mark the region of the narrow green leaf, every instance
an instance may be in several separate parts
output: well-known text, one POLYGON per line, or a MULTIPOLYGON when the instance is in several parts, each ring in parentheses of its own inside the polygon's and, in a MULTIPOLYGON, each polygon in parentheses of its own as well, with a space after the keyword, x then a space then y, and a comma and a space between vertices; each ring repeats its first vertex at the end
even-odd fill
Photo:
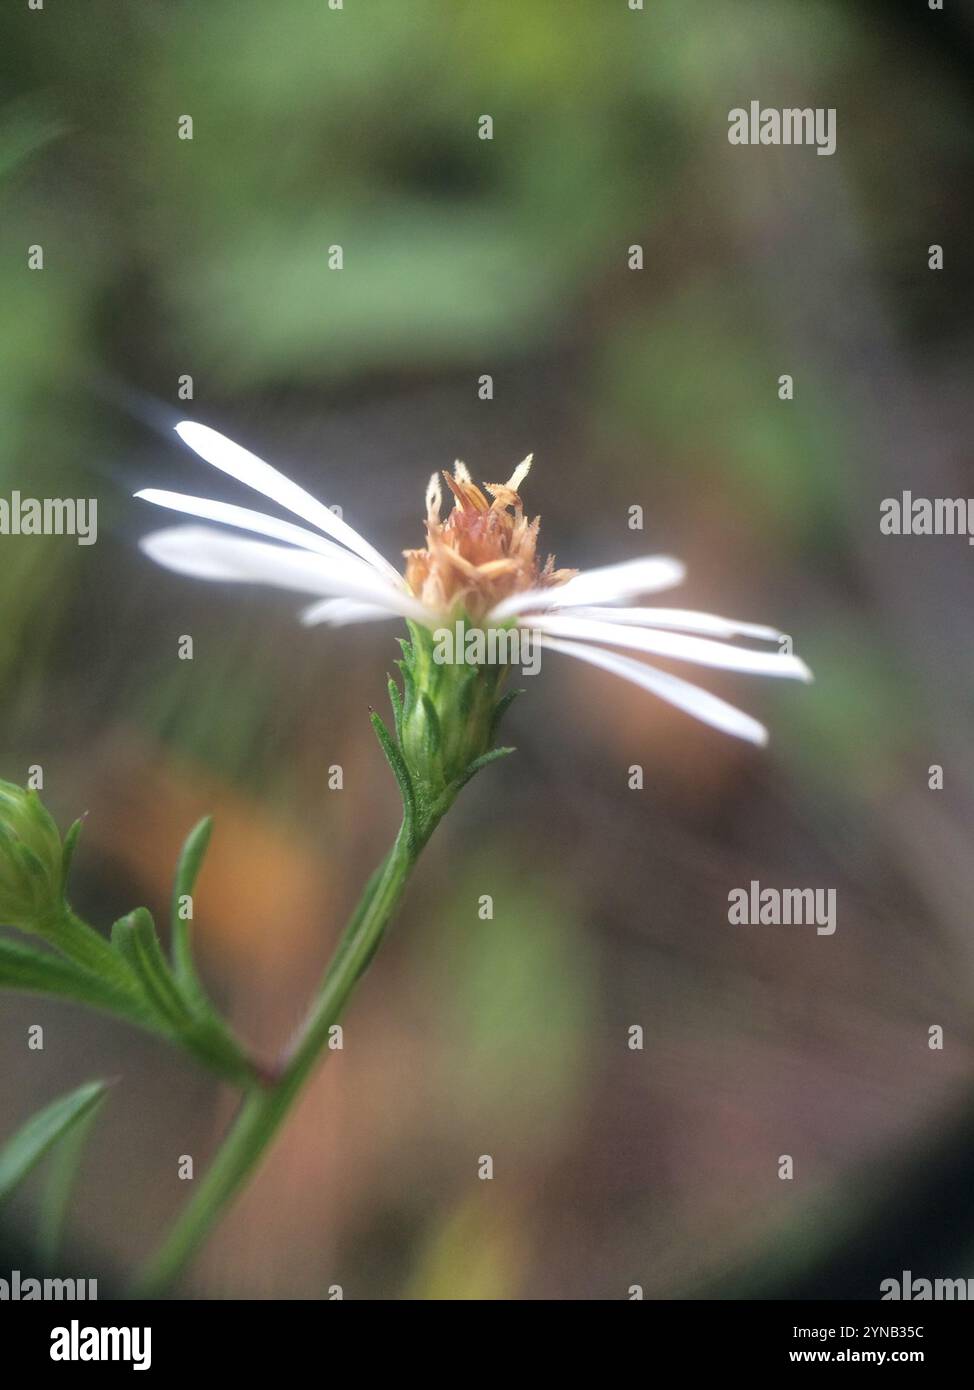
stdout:
POLYGON ((179 914, 181 898, 192 896, 211 837, 213 825, 212 817, 206 817, 195 826, 184 843, 177 866, 174 881, 171 911, 172 952, 174 972, 182 993, 199 1011, 210 1012, 212 1007, 196 969, 191 946, 190 921, 179 914))
POLYGON ((137 1001, 108 981, 67 958, 31 945, 22 944, 6 938, 0 938, 0 987, 30 993, 59 996, 144 1022, 137 1001))
POLYGON ((142 985, 147 1002, 159 1024, 163 1026, 173 1039, 214 1070, 241 1084, 252 1084, 255 1078, 253 1068, 239 1045, 204 997, 198 1010, 195 1001, 184 995, 163 954, 151 915, 142 907, 113 924, 112 942, 128 962, 142 985))
POLYGON ((74 1091, 59 1098, 33 1116, 0 1150, 0 1200, 6 1197, 57 1142, 94 1110, 104 1099, 108 1084, 102 1080, 86 1083, 74 1091))
POLYGON ((496 736, 502 719, 507 710, 517 697, 526 692, 520 688, 515 688, 507 692, 498 700, 493 713, 489 741, 492 742, 496 736))
MULTIPOLYGON (((167 1002, 160 1003, 157 980, 155 989, 146 989, 141 976, 131 976, 134 988, 141 988, 141 993, 124 992, 70 960, 37 947, 0 937, 0 987, 24 992, 65 998, 115 1015, 157 1034, 163 1033, 220 1074, 242 1084, 252 1085, 255 1071, 239 1045, 216 1014, 192 1017, 187 1003, 177 1011, 163 982, 163 997, 167 1002)), ((138 958, 140 973, 145 965, 136 945, 127 939, 123 948, 121 939, 131 935, 131 925, 119 926, 114 938, 119 945, 119 962, 138 958)), ((169 970, 159 949, 156 963, 169 970)), ((176 984, 170 975, 173 990, 176 984)))
POLYGON ((370 716, 372 724, 383 751, 393 771, 400 789, 406 815, 411 819, 415 808, 414 794, 411 779, 405 763, 400 753, 380 716, 373 711, 370 716))
POLYGON ((466 772, 471 775, 485 766, 501 758, 512 754, 518 750, 513 746, 502 746, 485 753, 470 763, 466 772))
POLYGON ((151 914, 144 908, 139 908, 114 923, 112 930, 112 944, 126 961, 141 985, 146 1001, 160 1020, 177 1030, 191 1019, 190 1010, 180 992, 160 946, 151 914))
POLYGON ((83 820, 79 817, 69 828, 63 839, 62 856, 62 889, 66 893, 68 877, 79 837, 83 826, 83 820))
POLYGON ((397 661, 395 664, 399 669, 402 675, 403 681, 403 697, 407 709, 415 698, 415 680, 411 664, 406 661, 397 661))
POLYGON ((195 1021, 181 1029, 180 1038, 184 1045, 212 1067, 232 1079, 248 1083, 253 1080, 253 1070, 243 1051, 221 1018, 210 998, 197 971, 192 951, 190 921, 180 916, 180 899, 193 894, 212 835, 213 819, 207 816, 195 826, 185 841, 177 866, 174 882, 171 917, 173 973, 178 988, 195 1021))
POLYGON ((402 701, 399 689, 394 680, 389 676, 388 681, 389 697, 393 712, 397 743, 402 747, 402 733, 403 711, 402 701))
POLYGON ((439 752, 442 741, 441 727, 438 713, 432 700, 427 693, 423 692, 421 697, 423 709, 425 716, 425 740, 427 756, 434 759, 439 752))
POLYGON ((463 786, 481 769, 489 764, 515 752, 516 748, 508 746, 496 748, 472 761, 458 780, 456 785, 458 790, 463 786))
POLYGON ((48 1268, 54 1268, 60 1256, 62 1239, 72 1195, 89 1133, 100 1107, 100 1102, 80 1116, 56 1144, 49 1160, 48 1169, 39 1215, 38 1248, 42 1263, 48 1268))

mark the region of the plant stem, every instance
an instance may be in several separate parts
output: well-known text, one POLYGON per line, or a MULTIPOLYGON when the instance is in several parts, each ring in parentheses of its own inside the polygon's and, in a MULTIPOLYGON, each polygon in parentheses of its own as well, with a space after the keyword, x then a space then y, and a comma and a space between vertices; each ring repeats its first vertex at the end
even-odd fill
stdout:
POLYGON ((418 838, 406 818, 391 850, 366 887, 361 900, 340 941, 296 1041, 277 1080, 248 1092, 231 1128, 199 1188, 138 1280, 137 1293, 144 1297, 159 1294, 179 1275, 245 1181, 254 1173, 328 1043, 330 1033, 379 944, 421 850, 437 822, 438 816, 427 821, 418 838))
POLYGON ((133 994, 133 980, 129 968, 113 949, 110 942, 65 904, 58 918, 38 929, 40 935, 76 963, 131 998, 133 994))

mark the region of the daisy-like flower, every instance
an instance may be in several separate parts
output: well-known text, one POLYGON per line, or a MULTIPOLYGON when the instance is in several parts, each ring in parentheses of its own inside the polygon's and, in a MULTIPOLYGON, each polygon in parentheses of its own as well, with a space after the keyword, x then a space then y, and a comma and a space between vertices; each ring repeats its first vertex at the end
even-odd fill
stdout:
POLYGON ((811 680, 809 669, 797 656, 776 646, 782 635, 773 628, 678 608, 634 606, 642 597, 679 585, 686 571, 677 560, 664 556, 641 557, 580 572, 556 568, 551 555, 541 564, 537 552, 539 518, 526 518, 519 492, 532 464, 529 455, 505 483, 476 486, 462 462, 444 477, 454 505, 444 521, 440 475, 434 474, 426 491, 426 546, 408 551, 403 575, 332 510, 264 461, 207 426, 187 421, 175 426, 182 440, 206 461, 300 518, 304 526, 238 505, 154 489, 141 490, 136 496, 168 509, 268 539, 256 540, 208 525, 179 525, 146 535, 140 545, 151 558, 170 569, 202 579, 263 583, 315 597, 300 613, 303 623, 340 625, 397 618, 407 620, 414 641, 405 646, 406 701, 399 731, 406 763, 414 768, 438 758, 445 779, 490 749, 504 671, 476 669, 449 689, 431 659, 432 633, 459 619, 482 629, 516 626, 529 631, 544 648, 591 664, 635 684, 715 728, 758 744, 766 743, 767 731, 758 721, 696 685, 614 649, 751 674, 811 680), (733 645, 737 638, 775 644, 773 649, 733 645))

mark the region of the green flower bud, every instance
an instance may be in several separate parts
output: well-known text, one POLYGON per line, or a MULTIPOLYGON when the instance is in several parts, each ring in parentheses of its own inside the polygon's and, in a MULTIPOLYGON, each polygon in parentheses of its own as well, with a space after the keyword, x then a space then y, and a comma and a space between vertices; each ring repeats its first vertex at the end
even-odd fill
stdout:
POLYGON ((0 923, 28 930, 43 930, 51 921, 62 917, 64 909, 64 854, 59 830, 36 793, 0 780, 0 923))
POLYGON ((464 660, 443 661, 433 631, 409 622, 413 642, 403 644, 404 699, 401 726, 401 751, 410 775, 435 797, 468 774, 471 764, 491 751, 499 715, 507 701, 501 693, 508 670, 507 665, 473 664, 464 660))

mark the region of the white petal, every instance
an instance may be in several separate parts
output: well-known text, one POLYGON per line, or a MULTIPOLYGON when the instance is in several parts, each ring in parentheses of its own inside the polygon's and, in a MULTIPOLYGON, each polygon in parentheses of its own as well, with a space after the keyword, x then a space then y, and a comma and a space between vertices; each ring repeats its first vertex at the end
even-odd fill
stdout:
POLYGON ((305 627, 323 623, 336 627, 355 623, 397 619, 402 615, 383 607, 357 600, 338 598, 331 598, 317 601, 300 612, 300 620, 305 627))
POLYGON ((738 710, 721 699, 671 674, 659 671, 638 661, 602 649, 542 637, 543 646, 588 662, 637 685, 714 728, 763 746, 769 737, 766 728, 750 716, 738 710))
POLYGON ((136 498, 189 515, 222 523, 267 536, 353 564, 359 564, 375 573, 373 569, 341 546, 310 530, 247 508, 214 500, 155 489, 145 489, 134 494, 136 498))
POLYGON ((454 466, 454 478, 459 482, 466 484, 472 484, 472 479, 468 468, 462 461, 456 460, 454 466))
POLYGON ((571 616, 584 617, 628 625, 674 629, 722 638, 746 637, 758 640, 776 641, 784 635, 772 627, 729 619, 691 610, 645 607, 589 607, 572 609, 571 616))
POLYGON ((268 497, 341 543, 381 572, 401 584, 401 577, 385 558, 351 527, 305 490, 255 455, 211 428, 193 421, 183 421, 174 428, 181 438, 206 461, 268 497))
POLYGON ((349 556, 338 560, 307 551, 230 536, 209 527, 179 526, 149 534, 139 545, 155 561, 174 571, 199 578, 239 582, 259 582, 312 595, 345 597, 367 602, 422 621, 429 615, 419 602, 349 556))
POLYGON ((694 662, 718 668, 755 674, 811 680, 811 674, 804 662, 792 653, 755 651, 681 633, 629 627, 619 624, 568 615, 543 614, 526 619, 524 623, 545 635, 625 647, 649 654, 694 662))
POLYGON ((681 584, 685 576, 685 568, 678 560, 657 555, 584 571, 566 583, 552 588, 522 591, 501 602, 489 616, 498 621, 522 612, 617 602, 681 584))

